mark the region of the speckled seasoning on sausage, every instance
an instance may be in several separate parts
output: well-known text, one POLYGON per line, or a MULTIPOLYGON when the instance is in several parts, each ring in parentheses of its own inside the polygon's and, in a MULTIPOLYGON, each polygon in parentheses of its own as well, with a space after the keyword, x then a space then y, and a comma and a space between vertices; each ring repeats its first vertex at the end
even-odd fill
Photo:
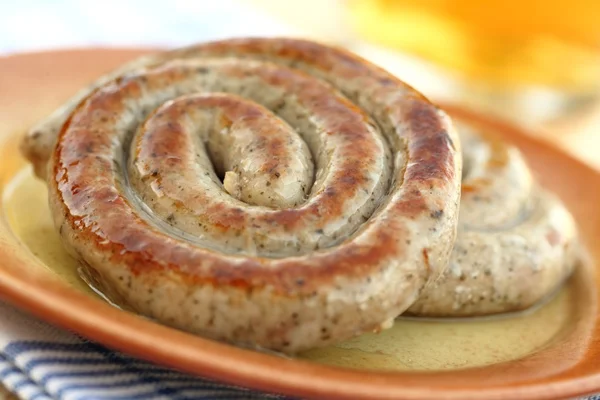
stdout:
POLYGON ((343 50, 301 40, 275 39, 239 39, 198 45, 137 60, 98 80, 31 131, 21 146, 39 174, 48 181, 51 210, 64 243, 106 293, 129 308, 168 325, 217 339, 291 353, 332 343, 384 327, 413 303, 426 283, 444 271, 455 238, 461 174, 460 142, 447 116, 411 88, 383 70, 343 50))
POLYGON ((458 233, 448 268, 439 279, 427 287, 416 302, 408 309, 408 314, 431 317, 466 317, 511 312, 526 309, 555 292, 571 273, 578 259, 577 230, 572 216, 558 198, 540 187, 534 180, 520 152, 491 133, 458 121, 457 125, 463 148, 464 167, 458 233))

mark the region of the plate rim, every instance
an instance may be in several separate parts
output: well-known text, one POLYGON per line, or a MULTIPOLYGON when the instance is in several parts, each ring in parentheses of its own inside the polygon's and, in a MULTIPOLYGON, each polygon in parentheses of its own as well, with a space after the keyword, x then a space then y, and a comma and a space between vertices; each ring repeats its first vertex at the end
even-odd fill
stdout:
MULTIPOLYGON (((484 387, 475 384, 479 377, 498 372, 515 362, 510 362, 461 370, 422 372, 375 372, 324 365, 302 360, 289 360, 236 347, 178 331, 115 308, 100 300, 81 292, 54 278, 49 272, 43 276, 29 274, 21 265, 31 263, 43 264, 25 250, 15 251, 18 246, 0 242, 0 298, 48 322, 76 332, 109 347, 140 358, 172 367, 199 376, 254 389, 296 396, 315 397, 324 396, 341 399, 423 399, 433 397, 446 400, 483 398, 492 399, 518 398, 523 399, 541 399, 582 395, 600 390, 600 368, 591 375, 576 377, 550 377, 549 381, 512 383, 507 385, 484 387), (172 347, 154 345, 160 337, 169 339, 172 347), (436 376, 447 383, 433 385, 436 376), (458 379, 463 386, 447 384, 458 379)), ((543 146, 548 151, 592 176, 600 184, 600 173, 547 141, 532 137, 509 123, 488 117, 447 104, 437 103, 451 115, 462 115, 498 130, 511 131, 512 136, 536 146, 543 146)), ((57 55, 77 57, 92 54, 97 57, 106 52, 130 52, 137 54, 151 49, 92 49, 70 50, 43 53, 47 56, 57 55)), ((595 339, 599 342, 596 352, 600 358, 600 324, 595 313, 593 318, 595 339)), ((0 59, 0 63, 9 58, 35 58, 39 53, 32 52, 22 55, 13 55, 0 59)), ((521 359, 526 361, 546 349, 521 359)), ((594 293, 596 307, 598 300, 594 293)))

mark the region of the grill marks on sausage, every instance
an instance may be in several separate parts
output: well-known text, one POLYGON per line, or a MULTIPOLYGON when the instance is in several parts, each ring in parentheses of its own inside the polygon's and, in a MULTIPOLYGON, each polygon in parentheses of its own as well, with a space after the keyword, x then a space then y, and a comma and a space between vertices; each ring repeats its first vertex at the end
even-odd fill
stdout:
POLYGON ((441 123, 438 110, 432 105, 423 101, 413 101, 405 117, 410 126, 410 136, 408 140, 408 150, 410 157, 415 162, 406 170, 406 180, 427 182, 431 179, 440 179, 439 173, 443 174, 443 181, 454 179, 455 172, 450 161, 454 156, 454 145, 445 128, 441 123))

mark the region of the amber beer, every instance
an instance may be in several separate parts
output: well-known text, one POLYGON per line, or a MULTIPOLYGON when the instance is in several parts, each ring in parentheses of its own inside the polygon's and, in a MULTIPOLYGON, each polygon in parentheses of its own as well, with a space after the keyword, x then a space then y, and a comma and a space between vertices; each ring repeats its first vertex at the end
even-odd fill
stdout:
POLYGON ((396 50, 415 55, 467 77, 505 86, 534 85, 571 93, 600 92, 600 0, 594 0, 395 0, 346 0, 350 11, 351 21, 358 34, 364 39, 396 50))

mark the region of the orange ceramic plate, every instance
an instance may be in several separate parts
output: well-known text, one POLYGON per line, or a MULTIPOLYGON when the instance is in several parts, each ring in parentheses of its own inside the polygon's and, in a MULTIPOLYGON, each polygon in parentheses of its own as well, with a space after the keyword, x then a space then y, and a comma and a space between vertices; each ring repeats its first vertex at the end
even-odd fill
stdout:
POLYGON ((44 199, 44 186, 33 178, 17 150, 19 136, 26 128, 96 76, 140 54, 143 50, 85 50, 30 54, 0 59, 0 193, 2 197, 0 212, 0 297, 48 321, 70 329, 113 348, 194 374, 252 388, 298 396, 349 399, 473 399, 538 399, 571 397, 600 391, 600 331, 598 289, 600 284, 595 272, 600 259, 600 246, 594 243, 600 235, 600 174, 549 145, 539 141, 511 126, 450 106, 445 107, 452 115, 488 130, 497 131, 520 147, 543 184, 560 195, 577 218, 588 254, 566 287, 549 303, 529 313, 493 320, 453 323, 418 321, 399 321, 394 328, 379 335, 368 335, 332 348, 308 353, 297 359, 287 359, 242 349, 208 340, 162 326, 111 306, 86 289, 76 275, 76 264, 65 255, 53 232, 44 199))

